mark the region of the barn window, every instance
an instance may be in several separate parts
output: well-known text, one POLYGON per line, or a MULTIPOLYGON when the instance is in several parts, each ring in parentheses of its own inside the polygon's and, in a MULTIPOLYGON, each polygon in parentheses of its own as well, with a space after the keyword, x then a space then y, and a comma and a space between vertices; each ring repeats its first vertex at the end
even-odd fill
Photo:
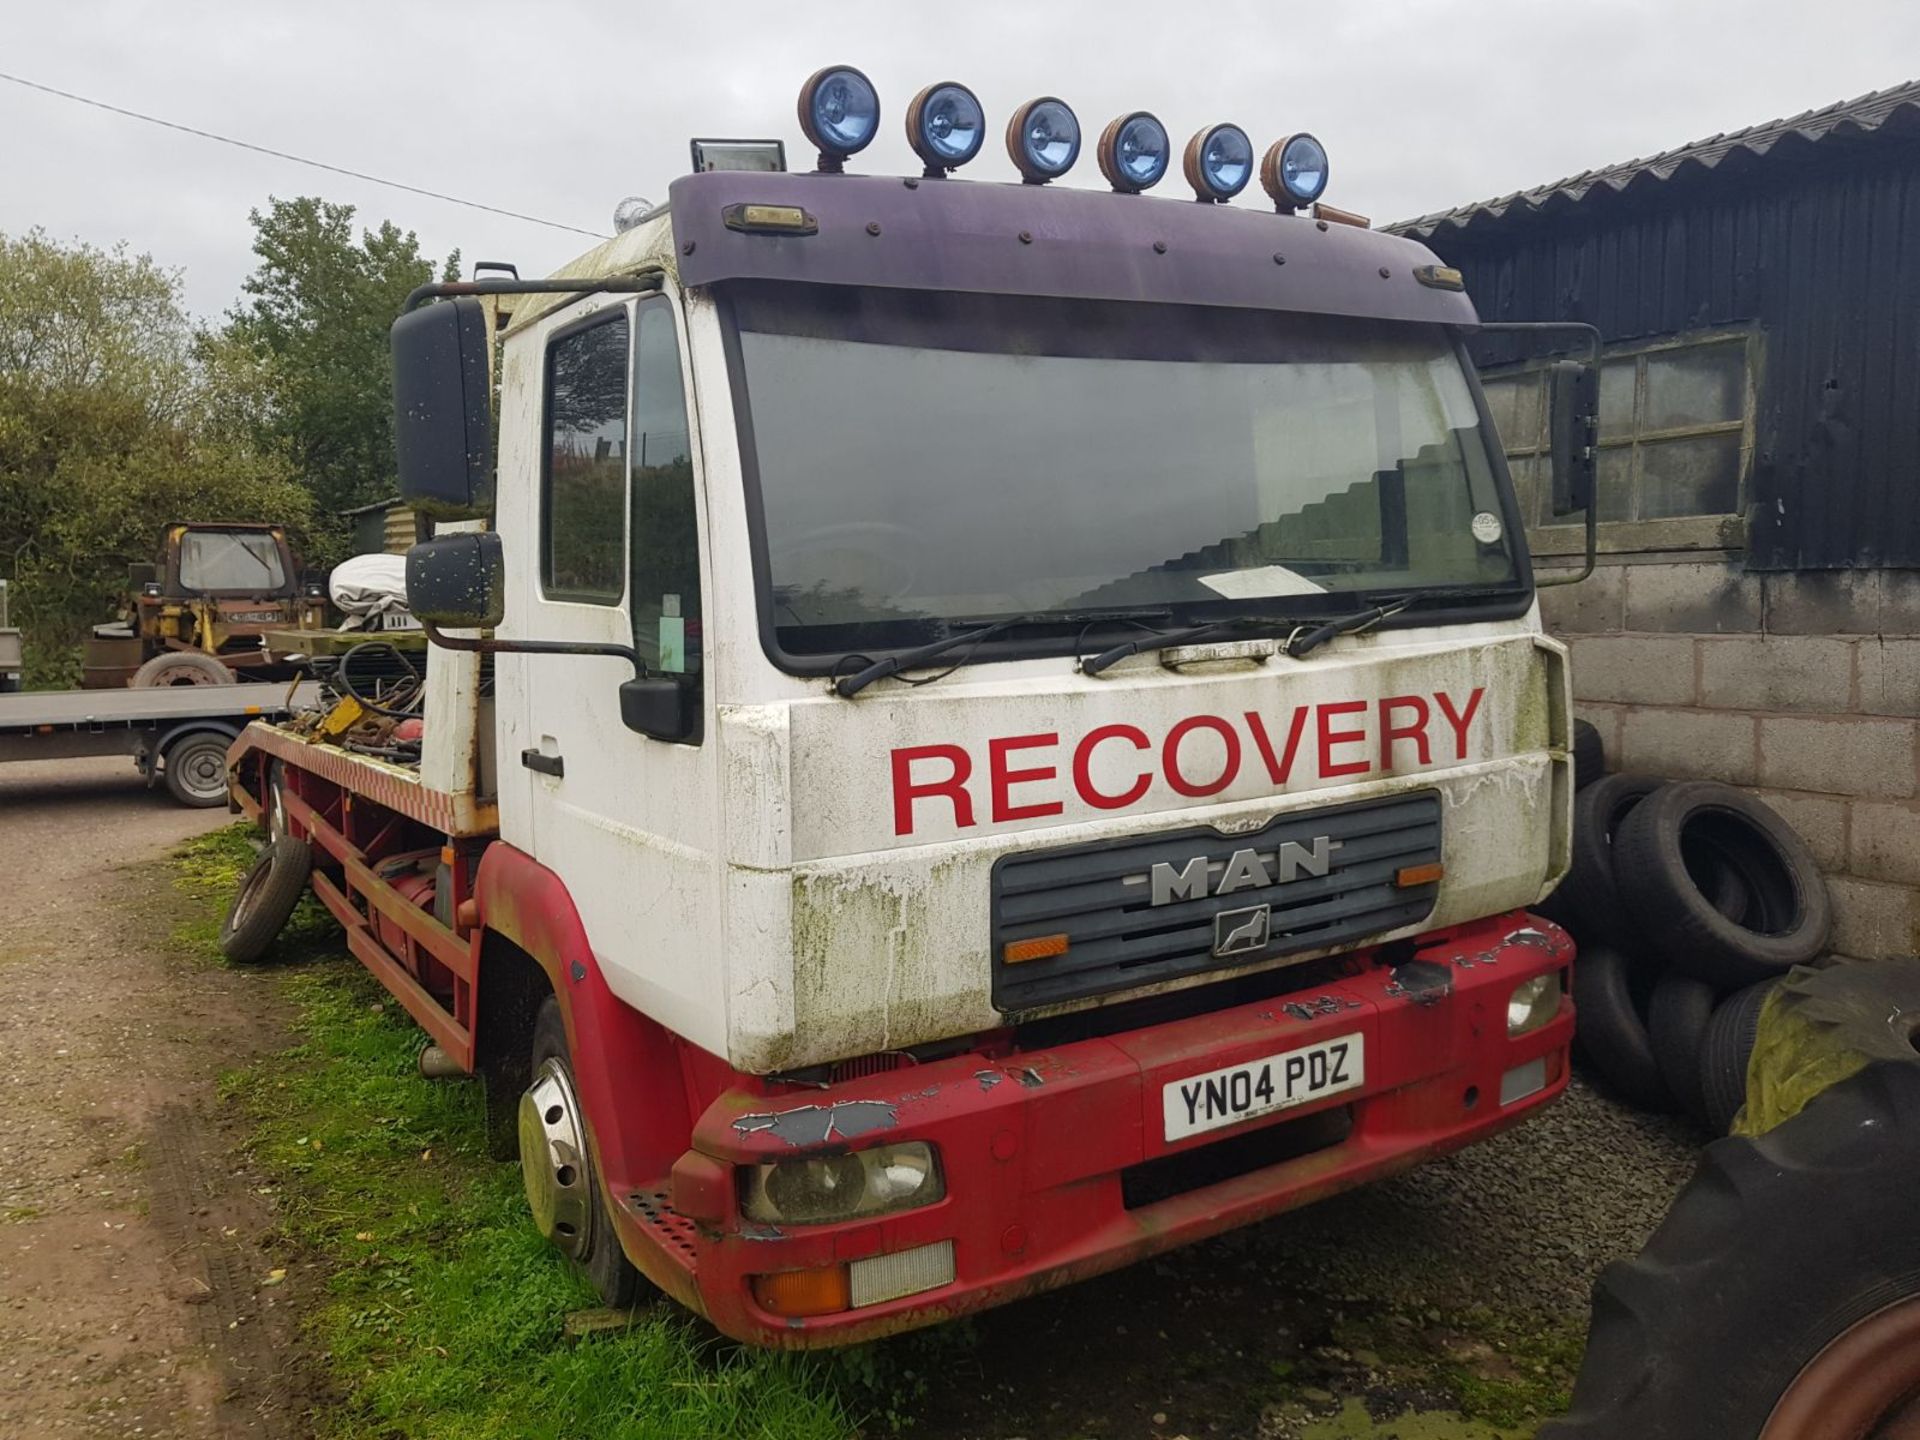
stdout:
MULTIPOLYGON (((1752 448, 1756 339, 1740 330, 1607 349, 1603 355, 1600 392, 1599 520, 1612 525, 1740 514, 1752 448)), ((1581 516, 1554 517, 1549 508, 1544 365, 1532 364, 1489 371, 1481 377, 1529 526, 1579 525, 1581 516)), ((1648 543, 1658 546, 1663 538, 1650 529, 1648 543)))

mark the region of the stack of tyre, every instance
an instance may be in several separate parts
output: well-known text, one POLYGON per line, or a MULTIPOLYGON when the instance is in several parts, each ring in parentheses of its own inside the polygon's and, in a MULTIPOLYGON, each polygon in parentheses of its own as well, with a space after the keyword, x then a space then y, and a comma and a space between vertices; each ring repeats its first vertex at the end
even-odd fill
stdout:
POLYGON ((1775 811, 1749 794, 1720 783, 1605 774, 1598 733, 1582 723, 1576 746, 1576 806, 1570 871, 1544 910, 1571 931, 1579 947, 1574 980, 1578 1052, 1607 1087, 1627 1102, 1651 1111, 1682 1111, 1715 1134, 1725 1134, 1743 1102, 1747 1065, 1765 996, 1790 968, 1823 955, 1832 922, 1828 894, 1809 848, 1775 811))

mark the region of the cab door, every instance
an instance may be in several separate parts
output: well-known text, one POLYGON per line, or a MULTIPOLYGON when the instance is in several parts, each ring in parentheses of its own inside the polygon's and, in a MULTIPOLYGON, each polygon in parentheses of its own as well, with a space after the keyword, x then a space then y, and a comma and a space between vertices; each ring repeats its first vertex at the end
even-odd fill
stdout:
POLYGON ((544 336, 509 359, 503 409, 501 513, 508 536, 508 616, 499 633, 508 638, 632 644, 648 674, 671 677, 686 689, 692 730, 682 741, 662 741, 634 733, 622 724, 618 691, 636 670, 620 658, 564 654, 499 655, 496 670, 503 835, 563 877, 603 972, 615 993, 685 1037, 724 1054, 724 1001, 718 958, 717 770, 702 662, 705 536, 696 439, 677 301, 661 294, 637 300, 588 299, 544 323, 544 336))

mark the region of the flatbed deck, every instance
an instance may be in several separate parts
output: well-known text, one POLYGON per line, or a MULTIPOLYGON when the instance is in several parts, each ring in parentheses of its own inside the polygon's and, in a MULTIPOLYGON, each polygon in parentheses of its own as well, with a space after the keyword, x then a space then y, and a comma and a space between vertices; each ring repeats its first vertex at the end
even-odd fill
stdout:
POLYGON ((168 724, 187 719, 261 717, 285 714, 300 704, 317 703, 318 688, 309 680, 296 685, 281 681, 240 684, 15 693, 0 696, 0 736, 168 724))

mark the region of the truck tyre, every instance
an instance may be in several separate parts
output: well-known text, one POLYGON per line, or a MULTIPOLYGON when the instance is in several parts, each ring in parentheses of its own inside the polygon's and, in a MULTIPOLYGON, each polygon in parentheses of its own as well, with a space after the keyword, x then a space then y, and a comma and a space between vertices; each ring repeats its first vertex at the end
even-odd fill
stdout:
POLYGON ((1674 1101, 1662 1078, 1647 1026, 1634 1004, 1632 964, 1626 955, 1603 944, 1582 945, 1572 972, 1577 1031, 1581 1047, 1608 1086, 1634 1106, 1653 1111, 1671 1110, 1674 1101))
POLYGON ((1575 719, 1572 728, 1572 750, 1575 790, 1583 789, 1604 776, 1606 772, 1603 741, 1597 728, 1589 722, 1575 719))
POLYGON ((1698 1059, 1706 1125, 1717 1135, 1727 1135, 1745 1102, 1749 1063, 1756 1042, 1761 1012, 1767 997, 1778 982, 1770 979, 1737 992, 1719 1002, 1703 1034, 1698 1059))
POLYGON ((1667 782, 1654 777, 1611 774, 1580 790, 1576 797, 1570 867, 1560 891, 1574 918, 1576 939, 1585 942, 1597 941, 1619 947, 1638 948, 1640 938, 1628 918, 1615 882, 1613 838, 1627 815, 1667 782))
POLYGON ((574 1080, 564 1022, 557 1000, 548 995, 535 1018, 531 1052, 532 1082, 519 1101, 519 1148, 523 1182, 535 1223, 557 1247, 580 1266, 609 1308, 630 1309, 639 1294, 639 1274, 624 1254, 607 1210, 574 1080))
POLYGON ((1831 925, 1830 901, 1813 855, 1792 829, 1764 803, 1727 785, 1695 780, 1673 784, 1632 809, 1620 825, 1614 852, 1616 880, 1632 897, 1643 928, 1676 967, 1724 990, 1780 977, 1794 965, 1814 959, 1825 947, 1831 925), (1693 877, 1704 856, 1727 863, 1741 876, 1747 893, 1747 912, 1737 921, 1721 911, 1693 877))
POLYGON ((1661 1077, 1684 1113, 1704 1127, 1711 1127, 1702 1081, 1702 1062, 1706 1033, 1715 1009, 1717 995, 1711 986, 1690 976, 1671 970, 1658 981, 1649 1004, 1648 1029, 1651 1045, 1661 1077))
POLYGON ((1801 1113, 1760 1137, 1716 1140, 1639 1257, 1607 1266, 1595 1287, 1589 1340, 1568 1415, 1543 1427, 1538 1440, 1836 1440, 1911 1434, 1920 1409, 1920 1231, 1912 1217, 1912 1177, 1920 1171, 1920 1064, 1883 1060, 1817 1097, 1801 1113))
POLYGON ((171 652, 152 657, 138 668, 128 684, 134 688, 185 685, 226 684, 235 683, 233 672, 213 656, 192 652, 171 652))
POLYGON ((229 791, 226 759, 233 737, 217 732, 201 731, 189 734, 167 745, 162 752, 164 780, 170 795, 181 804, 197 808, 210 808, 227 804, 229 791))
POLYGON ((221 928, 219 943, 223 954, 234 964, 252 963, 263 956, 283 929, 306 888, 312 862, 311 848, 306 842, 282 837, 263 850, 243 879, 221 928))

